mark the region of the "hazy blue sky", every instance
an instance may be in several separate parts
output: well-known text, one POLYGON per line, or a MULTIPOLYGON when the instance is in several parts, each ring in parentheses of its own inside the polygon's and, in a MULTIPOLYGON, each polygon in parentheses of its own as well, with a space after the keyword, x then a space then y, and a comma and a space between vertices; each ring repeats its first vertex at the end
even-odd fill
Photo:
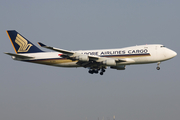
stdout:
POLYGON ((98 75, 92 75, 88 74, 88 70, 83 68, 61 68, 13 61, 10 56, 5 55, 3 52, 10 52, 14 53, 14 50, 5 31, 13 29, 16 30, 36 45, 40 41, 46 44, 56 47, 69 50, 111 48, 118 48, 136 45, 158 43, 162 44, 175 51, 179 54, 180 36, 180 0, 113 0, 109 1, 103 0, 48 0, 0 0, 0 37, 1 35, 0 46, 1 63, 0 70, 0 120, 86 120, 97 120, 108 119, 112 120, 114 114, 117 120, 179 120, 180 116, 180 80, 179 63, 180 59, 179 55, 172 59, 161 64, 161 71, 156 71, 156 64, 140 65, 129 65, 125 71, 119 71, 107 68, 107 72, 102 76, 98 75))

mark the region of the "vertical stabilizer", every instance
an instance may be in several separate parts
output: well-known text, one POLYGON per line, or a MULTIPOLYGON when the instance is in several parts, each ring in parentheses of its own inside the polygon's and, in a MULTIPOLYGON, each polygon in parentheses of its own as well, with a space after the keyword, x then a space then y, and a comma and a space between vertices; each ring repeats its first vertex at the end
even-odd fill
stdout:
POLYGON ((31 53, 44 52, 41 50, 33 44, 20 34, 16 31, 14 30, 8 30, 6 31, 12 44, 12 46, 13 46, 16 53, 31 53))

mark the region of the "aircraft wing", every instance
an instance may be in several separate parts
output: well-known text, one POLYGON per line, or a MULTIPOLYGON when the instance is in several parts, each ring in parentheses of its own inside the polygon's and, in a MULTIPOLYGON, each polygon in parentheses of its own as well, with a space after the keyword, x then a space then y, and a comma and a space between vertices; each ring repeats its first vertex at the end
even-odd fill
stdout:
POLYGON ((13 57, 13 56, 17 58, 24 59, 31 59, 35 57, 31 57, 23 55, 22 55, 11 53, 9 53, 5 52, 5 54, 9 55, 13 57))
POLYGON ((129 61, 127 59, 111 58, 105 57, 95 56, 82 54, 78 52, 65 50, 64 49, 54 48, 56 47, 46 46, 45 44, 38 42, 38 44, 42 47, 58 52, 63 53, 61 56, 61 57, 73 60, 78 60, 77 64, 81 65, 79 66, 87 67, 95 65, 98 66, 96 65, 101 65, 103 64, 108 66, 112 66, 110 65, 115 64, 119 62, 125 62, 129 61))
MULTIPOLYGON (((44 44, 40 42, 37 43, 42 47, 52 50, 58 52, 62 53, 64 54, 60 56, 62 57, 66 57, 64 58, 72 59, 77 56, 79 55, 83 55, 81 53, 73 52, 75 51, 70 51, 66 50, 53 47, 49 46, 47 46, 44 44)), ((97 57, 95 56, 88 55, 89 60, 98 60, 99 59, 98 55, 97 57)))
POLYGON ((40 42, 37 43, 42 47, 52 50, 62 53, 68 55, 73 55, 75 52, 61 49, 53 47, 47 46, 44 44, 40 42))

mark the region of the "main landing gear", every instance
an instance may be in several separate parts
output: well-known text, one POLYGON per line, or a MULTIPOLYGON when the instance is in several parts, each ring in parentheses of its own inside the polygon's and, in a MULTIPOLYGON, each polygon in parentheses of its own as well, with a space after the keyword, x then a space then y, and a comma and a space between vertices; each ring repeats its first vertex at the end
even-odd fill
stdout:
POLYGON ((105 69, 101 69, 100 75, 104 75, 103 74, 105 71, 105 69))
POLYGON ((95 74, 93 73, 98 74, 100 70, 101 70, 100 75, 103 75, 105 71, 105 68, 101 68, 103 69, 91 69, 88 71, 90 74, 95 74))
POLYGON ((160 62, 158 62, 156 69, 159 70, 160 70, 160 62))

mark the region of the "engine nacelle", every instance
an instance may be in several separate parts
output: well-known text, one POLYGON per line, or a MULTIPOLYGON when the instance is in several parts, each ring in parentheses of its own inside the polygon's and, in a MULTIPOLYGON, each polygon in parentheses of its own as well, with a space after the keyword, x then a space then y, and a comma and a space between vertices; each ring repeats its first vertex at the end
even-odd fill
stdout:
POLYGON ((113 69, 120 70, 125 70, 126 66, 124 65, 121 65, 117 66, 112 66, 109 68, 113 69))
POLYGON ((109 66, 116 66, 116 61, 113 59, 108 59, 104 61, 103 60, 103 64, 109 66))
POLYGON ((75 59, 80 61, 85 62, 89 61, 89 57, 86 55, 78 55, 80 56, 76 56, 75 59))

